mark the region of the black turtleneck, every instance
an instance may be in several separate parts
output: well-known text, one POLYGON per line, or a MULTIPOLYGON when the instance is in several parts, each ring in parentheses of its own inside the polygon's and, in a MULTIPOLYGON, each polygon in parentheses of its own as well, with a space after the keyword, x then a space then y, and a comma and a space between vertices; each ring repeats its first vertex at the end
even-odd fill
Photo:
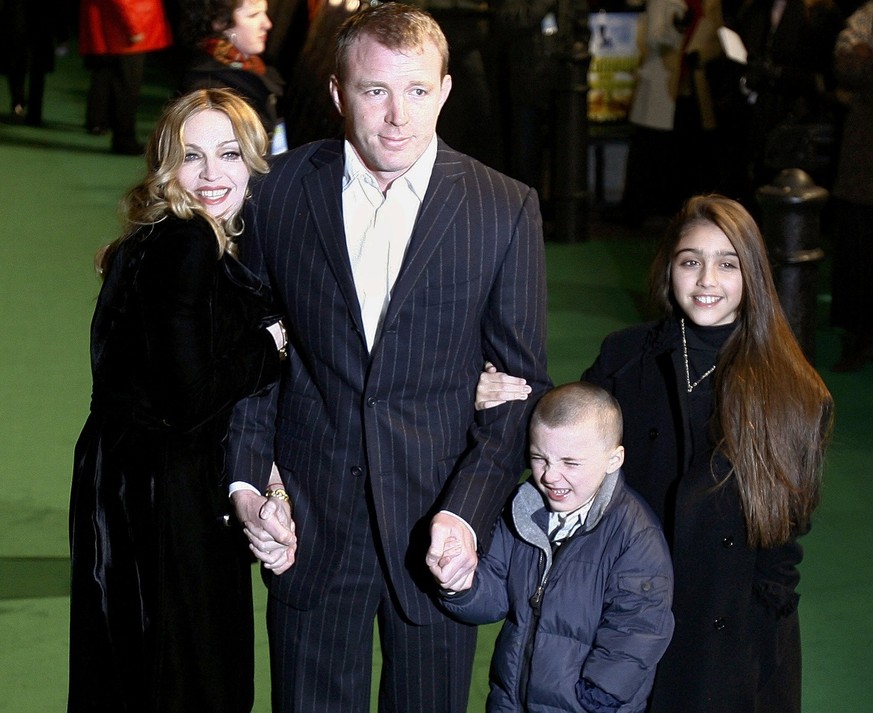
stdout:
MULTIPOLYGON (((693 461, 703 456, 708 460, 713 444, 709 424, 714 409, 713 396, 713 372, 694 387, 692 393, 687 393, 686 376, 684 372, 677 376, 687 400, 688 432, 691 438, 693 461)), ((736 327, 736 322, 721 326, 699 326, 686 317, 684 321, 691 384, 693 384, 716 363, 721 349, 736 327)))
MULTIPOLYGON (((698 326, 688 318, 684 318, 686 336, 688 352, 690 379, 692 384, 716 363, 719 352, 736 327, 736 322, 720 326, 698 326)), ((711 378, 707 377, 695 390, 695 391, 711 378)))

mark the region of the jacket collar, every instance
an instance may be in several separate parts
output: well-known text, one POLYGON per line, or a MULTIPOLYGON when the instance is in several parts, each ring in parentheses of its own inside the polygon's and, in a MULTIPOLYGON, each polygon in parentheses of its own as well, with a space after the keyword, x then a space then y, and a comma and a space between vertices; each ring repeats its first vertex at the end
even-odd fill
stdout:
MULTIPOLYGON (((548 567, 551 563, 551 547, 547 533, 548 513, 541 494, 529 480, 520 486, 512 502, 512 517, 517 533, 522 539, 546 553, 548 567)), ((606 476, 593 501, 583 524, 572 537, 582 533, 589 533, 599 525, 612 501, 615 490, 623 475, 621 469, 606 476)))

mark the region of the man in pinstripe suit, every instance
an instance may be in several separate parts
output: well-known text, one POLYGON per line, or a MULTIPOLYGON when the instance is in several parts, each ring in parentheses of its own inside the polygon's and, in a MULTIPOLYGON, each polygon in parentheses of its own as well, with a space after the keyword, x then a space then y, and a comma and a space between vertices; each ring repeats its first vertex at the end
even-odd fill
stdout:
POLYGON ((526 421, 534 398, 475 413, 473 403, 476 381, 485 358, 528 381, 536 398, 548 387, 545 356, 545 278, 541 222, 536 192, 447 147, 434 135, 438 115, 451 87, 445 38, 431 16, 408 6, 390 2, 351 16, 339 34, 331 94, 346 123, 346 140, 310 143, 277 159, 268 175, 253 188, 242 251, 244 261, 270 285, 286 322, 290 351, 280 386, 271 393, 241 402, 235 410, 229 446, 233 499, 259 558, 265 563, 274 712, 361 713, 369 710, 373 621, 378 622, 383 664, 379 698, 381 711, 463 713, 466 709, 476 630, 449 620, 434 604, 426 560, 444 565, 444 579, 460 584, 473 576, 479 551, 487 548, 495 519, 522 471, 526 421), (286 503, 259 495, 281 479, 293 504, 293 534, 280 526, 290 518, 286 503))

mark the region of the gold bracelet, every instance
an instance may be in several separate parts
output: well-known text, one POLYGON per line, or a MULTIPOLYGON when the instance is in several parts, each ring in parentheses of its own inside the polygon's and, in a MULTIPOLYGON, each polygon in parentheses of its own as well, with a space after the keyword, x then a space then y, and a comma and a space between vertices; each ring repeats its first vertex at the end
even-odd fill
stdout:
POLYGON ((277 487, 273 488, 268 488, 263 495, 267 498, 276 498, 286 502, 290 502, 290 499, 285 489, 281 487, 277 487))

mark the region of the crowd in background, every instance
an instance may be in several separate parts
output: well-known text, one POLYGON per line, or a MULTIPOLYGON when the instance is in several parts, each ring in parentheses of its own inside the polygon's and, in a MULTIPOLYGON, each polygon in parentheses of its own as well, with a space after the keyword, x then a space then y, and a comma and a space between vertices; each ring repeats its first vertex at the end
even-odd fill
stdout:
MULTIPOLYGON (((833 71, 836 39, 859 0, 594 0, 567 4, 571 12, 642 12, 638 40, 641 61, 629 120, 632 130, 619 218, 634 226, 651 214, 672 215, 686 196, 713 189, 753 205, 755 190, 785 167, 801 167, 828 190, 834 186, 843 122, 848 105, 860 89, 843 75, 843 92, 833 71), (726 58, 716 32, 723 25, 736 31, 749 51, 745 67, 726 58)), ((92 74, 85 128, 95 134, 112 133, 112 149, 119 153, 142 153, 135 133, 135 115, 145 59, 150 52, 175 90, 205 85, 203 75, 207 36, 221 36, 210 24, 219 10, 226 16, 241 3, 198 0, 152 0, 148 2, 52 0, 48 7, 18 0, 1 0, 0 9, 11 38, 0 55, 0 63, 9 80, 12 119, 38 126, 42 121, 42 92, 57 49, 78 36, 78 50, 92 74)), ((554 81, 563 54, 557 39, 566 28, 553 26, 559 4, 553 0, 426 0, 421 3, 441 24, 452 48, 450 73, 460 81, 439 121, 440 135, 451 145, 531 185, 547 198, 553 181, 547 160, 552 153, 554 81)), ((313 0, 270 0, 265 7, 270 23, 267 45, 242 67, 260 74, 241 91, 250 95, 252 84, 270 131, 279 123, 290 147, 341 133, 342 125, 325 90, 334 60, 326 48, 340 23, 360 5, 313 0)))

